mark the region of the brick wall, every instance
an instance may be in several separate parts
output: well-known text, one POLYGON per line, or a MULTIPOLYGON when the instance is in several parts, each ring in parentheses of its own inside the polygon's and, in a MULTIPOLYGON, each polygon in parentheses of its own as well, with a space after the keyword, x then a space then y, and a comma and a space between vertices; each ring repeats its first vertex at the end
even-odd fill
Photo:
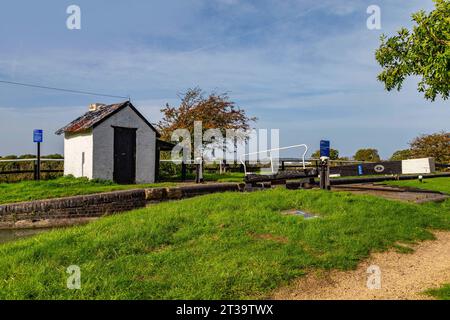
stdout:
POLYGON ((236 183, 224 183, 220 184, 193 185, 180 187, 162 188, 154 188, 145 190, 146 196, 147 201, 152 202, 157 202, 169 200, 173 200, 185 198, 193 197, 201 195, 221 192, 238 191, 243 191, 245 185, 236 183))
POLYGON ((35 201, 4 205, 0 205, 0 222, 13 222, 23 220, 62 219, 72 218, 95 217, 113 213, 126 211, 146 206, 145 194, 145 190, 133 190, 72 197, 35 201))

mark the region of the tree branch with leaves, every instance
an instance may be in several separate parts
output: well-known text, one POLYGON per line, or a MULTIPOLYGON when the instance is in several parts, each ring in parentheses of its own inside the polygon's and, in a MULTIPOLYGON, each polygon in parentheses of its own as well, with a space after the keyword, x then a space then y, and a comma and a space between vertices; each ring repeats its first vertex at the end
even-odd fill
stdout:
POLYGON ((389 37, 382 35, 380 47, 376 51, 376 59, 383 69, 377 79, 385 84, 385 88, 389 91, 401 89, 405 79, 410 76, 417 76, 421 78, 418 85, 418 91, 423 93, 426 99, 433 101, 439 96, 445 100, 449 98, 450 90, 450 0, 435 0, 435 9, 427 14, 424 10, 411 15, 415 25, 411 31, 405 28, 400 29, 395 36, 389 37))

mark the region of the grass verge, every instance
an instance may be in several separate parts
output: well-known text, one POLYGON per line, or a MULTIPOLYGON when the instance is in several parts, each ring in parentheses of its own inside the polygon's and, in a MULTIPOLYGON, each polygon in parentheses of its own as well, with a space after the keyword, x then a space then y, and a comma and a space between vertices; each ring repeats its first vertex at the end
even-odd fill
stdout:
POLYGON ((0 204, 12 203, 26 201, 81 195, 97 193, 113 191, 166 186, 174 185, 174 183, 160 183, 152 184, 130 185, 119 185, 109 181, 97 180, 89 180, 86 178, 75 178, 67 176, 51 180, 33 181, 24 181, 16 183, 0 183, 0 204))
POLYGON ((230 172, 222 174, 216 173, 205 173, 204 176, 205 181, 227 182, 233 182, 242 183, 244 180, 244 173, 236 172, 230 172))
POLYGON ((448 284, 441 287, 442 288, 428 290, 426 293, 435 298, 441 300, 450 300, 450 284, 448 284))
POLYGON ((450 203, 420 205, 396 202, 367 196, 313 190, 295 191, 276 189, 252 193, 227 193, 210 195, 174 202, 161 203, 147 208, 101 219, 88 225, 55 231, 0 246, 0 299, 236 299, 265 297, 274 289, 313 268, 352 269, 372 252, 386 250, 398 242, 409 243, 432 238, 431 229, 450 229, 450 203), (81 267, 81 290, 70 290, 66 288, 67 275, 66 270, 71 264, 81 267), (279 212, 295 208, 319 215, 318 219, 305 220, 298 216, 284 215, 279 212))
POLYGON ((450 195, 450 177, 441 177, 439 178, 434 178, 424 179, 422 183, 420 181, 416 180, 389 181, 383 182, 383 184, 400 186, 405 187, 417 188, 427 190, 437 191, 445 193, 450 195))

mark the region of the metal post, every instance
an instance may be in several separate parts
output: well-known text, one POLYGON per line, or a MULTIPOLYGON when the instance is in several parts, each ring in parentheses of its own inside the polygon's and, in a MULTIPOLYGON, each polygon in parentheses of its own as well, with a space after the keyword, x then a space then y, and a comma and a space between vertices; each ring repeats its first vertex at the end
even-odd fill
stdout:
POLYGON ((325 180, 326 190, 331 190, 330 173, 330 164, 327 160, 326 171, 326 177, 325 175, 326 179, 325 180))
POLYGON ((187 170, 186 163, 183 161, 181 165, 181 180, 184 181, 186 180, 186 175, 187 171, 186 173, 187 170))
POLYGON ((36 180, 38 180, 39 181, 41 177, 40 175, 41 161, 41 157, 40 142, 37 142, 37 157, 36 174, 36 180))
POLYGON ((37 160, 33 160, 33 179, 36 180, 37 180, 37 160))
MULTIPOLYGON (((155 160, 156 158, 155 165, 155 180, 157 183, 160 179, 160 163, 161 153, 160 148, 158 145, 156 148, 156 153, 155 160)), ((81 168, 84 168, 84 152, 83 155, 83 167, 81 168)), ((82 176, 84 176, 83 174, 82 176)))
POLYGON ((203 159, 201 159, 199 165, 199 182, 202 183, 204 182, 203 173, 203 159))
POLYGON ((200 183, 200 164, 196 163, 195 165, 196 175, 195 173, 196 179, 195 181, 197 184, 200 183))
POLYGON ((197 158, 197 160, 195 164, 196 168, 196 183, 203 183, 203 175, 202 160, 201 158, 197 158))
POLYGON ((325 187, 325 176, 324 167, 322 163, 320 165, 320 184, 319 182, 320 186, 320 190, 321 189, 323 190, 325 187))

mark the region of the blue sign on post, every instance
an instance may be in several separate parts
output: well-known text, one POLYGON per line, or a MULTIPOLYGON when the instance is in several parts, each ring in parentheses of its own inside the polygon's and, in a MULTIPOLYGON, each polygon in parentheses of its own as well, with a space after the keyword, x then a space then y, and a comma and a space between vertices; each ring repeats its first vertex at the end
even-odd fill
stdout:
POLYGON ((360 163, 360 165, 358 165, 358 175, 363 175, 363 167, 360 163))
POLYGON ((36 128, 33 132, 33 142, 38 143, 42 143, 43 141, 43 130, 37 129, 36 128))
POLYGON ((320 143, 320 157, 330 157, 330 141, 326 140, 321 140, 320 143))

